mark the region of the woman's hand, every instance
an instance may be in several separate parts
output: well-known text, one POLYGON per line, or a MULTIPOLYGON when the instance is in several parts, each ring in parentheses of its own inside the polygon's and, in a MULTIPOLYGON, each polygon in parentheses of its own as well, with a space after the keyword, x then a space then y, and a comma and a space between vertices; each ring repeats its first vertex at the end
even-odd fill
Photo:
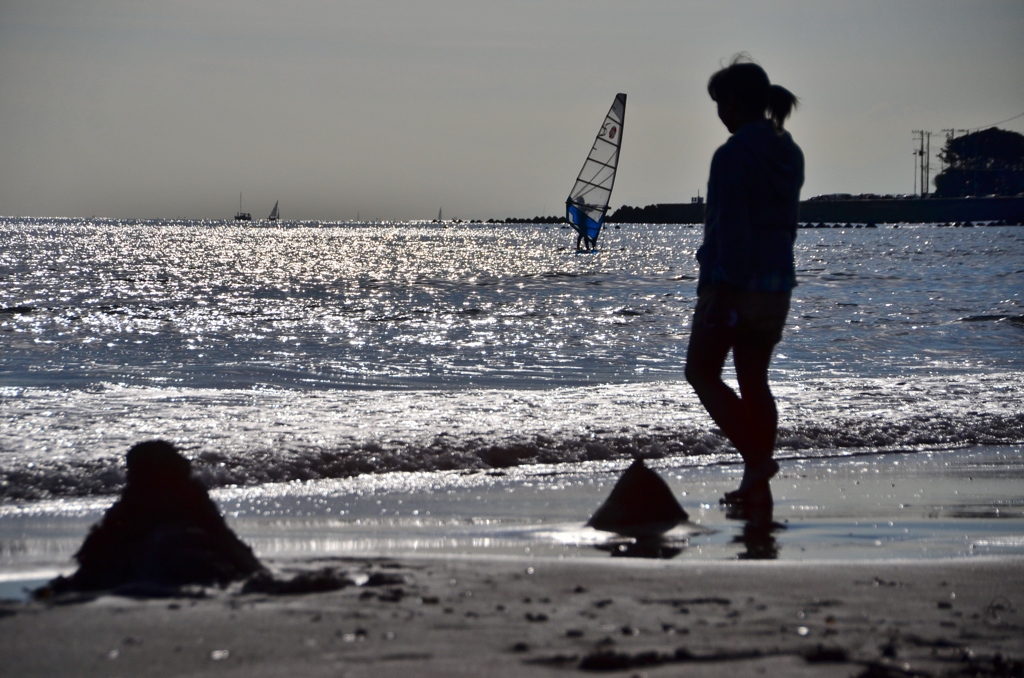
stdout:
POLYGON ((738 323, 737 296, 735 290, 731 285, 718 283, 712 288, 712 296, 707 308, 704 318, 704 322, 709 328, 726 329, 734 329, 738 323))

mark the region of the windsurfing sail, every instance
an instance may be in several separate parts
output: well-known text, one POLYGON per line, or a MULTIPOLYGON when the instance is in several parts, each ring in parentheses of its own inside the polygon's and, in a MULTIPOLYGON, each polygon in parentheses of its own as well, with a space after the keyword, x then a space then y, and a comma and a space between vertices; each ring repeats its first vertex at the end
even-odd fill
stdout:
POLYGON ((279 201, 275 201, 275 204, 268 218, 269 221, 274 221, 278 220, 279 216, 279 212, 278 205, 279 201))
POLYGON ((619 92, 611 106, 566 203, 567 219, 577 232, 595 242, 605 219, 615 179, 621 144, 626 100, 626 94, 619 92))

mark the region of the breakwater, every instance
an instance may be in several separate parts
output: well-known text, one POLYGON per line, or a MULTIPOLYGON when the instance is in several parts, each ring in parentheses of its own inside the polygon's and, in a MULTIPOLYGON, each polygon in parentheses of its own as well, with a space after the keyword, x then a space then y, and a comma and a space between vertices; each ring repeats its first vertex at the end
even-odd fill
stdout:
MULTIPOLYGON (((802 201, 800 205, 800 223, 814 222, 875 224, 894 223, 1002 222, 1013 224, 1024 224, 1024 197, 987 197, 983 198, 891 198, 835 200, 831 199, 814 199, 802 201)), ((624 206, 612 214, 611 221, 625 223, 703 223, 705 203, 667 203, 646 206, 641 208, 624 206)))

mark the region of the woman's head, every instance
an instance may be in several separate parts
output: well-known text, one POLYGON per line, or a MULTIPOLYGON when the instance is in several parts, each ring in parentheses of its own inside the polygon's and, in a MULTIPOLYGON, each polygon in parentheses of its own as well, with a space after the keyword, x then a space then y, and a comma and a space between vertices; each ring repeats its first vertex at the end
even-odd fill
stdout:
POLYGON ((745 121, 763 119, 766 115, 772 119, 777 129, 782 131, 784 122, 798 103, 798 99, 789 91, 778 85, 772 85, 764 69, 744 55, 736 56, 731 64, 715 73, 708 82, 708 91, 711 98, 719 104, 720 115, 731 131, 735 131, 727 120, 727 116, 731 119, 741 119, 745 121))

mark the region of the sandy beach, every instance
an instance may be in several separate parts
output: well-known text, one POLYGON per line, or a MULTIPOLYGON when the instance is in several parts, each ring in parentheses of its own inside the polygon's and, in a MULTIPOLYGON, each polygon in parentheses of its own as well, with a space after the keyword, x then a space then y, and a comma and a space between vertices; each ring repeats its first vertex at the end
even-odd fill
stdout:
POLYGON ((331 559, 302 562, 303 569, 326 569, 353 579, 353 584, 332 592, 286 595, 208 591, 199 598, 143 599, 110 596, 58 603, 6 604, 0 609, 1 660, 5 675, 160 676, 195 675, 252 676, 481 676, 555 675, 580 671, 614 675, 999 676, 1020 675, 1024 653, 1024 560, 1016 558, 871 563, 759 562, 678 563, 662 561, 447 558, 331 559))
MULTIPOLYGON (((691 515, 691 523, 671 533, 658 558, 609 557, 630 554, 629 543, 582 527, 582 520, 607 492, 618 471, 455 477, 448 486, 435 476, 427 489, 417 489, 412 478, 382 480, 374 492, 365 484, 315 484, 247 492, 248 510, 231 491, 216 495, 232 524, 282 583, 305 576, 307 593, 243 591, 243 583, 171 595, 152 590, 0 603, 0 661, 5 675, 160 676, 198 675, 277 676, 510 676, 597 672, 627 676, 713 675, 860 676, 1017 676, 1024 670, 1024 556, 1020 555, 1019 456, 1016 448, 976 449, 934 454, 785 462, 776 484, 775 527, 759 532, 754 523, 732 520, 712 499, 734 483, 738 467, 660 468, 691 515), (309 514, 304 497, 331 492, 333 511, 309 514), (292 507, 287 513, 255 510, 269 502, 292 507), (434 518, 391 516, 414 507, 434 518)), ((39 512, 18 522, 12 514, 0 523, 9 544, 25 550, 20 560, 8 553, 8 572, 28 585, 30 563, 60 565, 87 528, 81 517, 61 524, 56 513, 39 512)))

